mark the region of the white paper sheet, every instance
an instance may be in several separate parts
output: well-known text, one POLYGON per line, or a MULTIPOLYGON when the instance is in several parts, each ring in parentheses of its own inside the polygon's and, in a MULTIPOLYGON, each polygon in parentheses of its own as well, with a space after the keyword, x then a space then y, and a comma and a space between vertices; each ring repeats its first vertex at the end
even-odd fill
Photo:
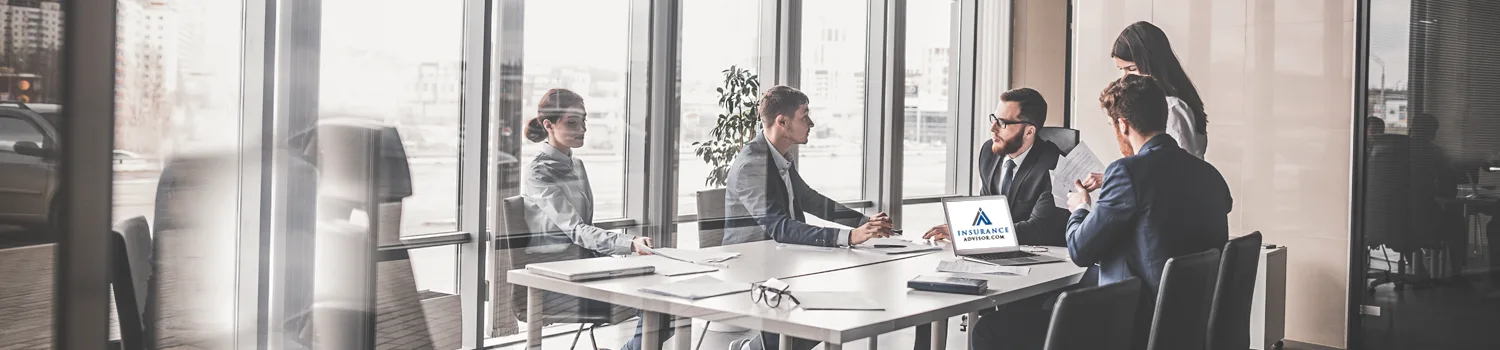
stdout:
POLYGON ((914 242, 899 238, 872 238, 861 244, 855 246, 855 248, 880 252, 888 254, 900 254, 929 251, 938 250, 942 249, 940 246, 925 244, 914 242), (878 248, 879 245, 899 245, 899 248, 878 248))
MULTIPOLYGON (((1080 142, 1068 155, 1060 158, 1056 167, 1050 173, 1052 180, 1054 201, 1056 207, 1068 210, 1067 195, 1075 189, 1074 182, 1084 180, 1093 173, 1103 173, 1106 168, 1105 164, 1098 158, 1086 143, 1080 142)), ((1097 190, 1089 194, 1092 202, 1097 202, 1097 190)))
POLYGON ((710 276, 700 276, 694 278, 662 285, 643 288, 639 289, 646 292, 694 300, 735 293, 743 292, 751 290, 751 285, 747 283, 735 283, 722 281, 710 276))
POLYGON ((653 254, 661 255, 671 259, 696 263, 720 263, 739 256, 739 253, 734 253, 687 249, 665 248, 653 248, 653 254))
POLYGON ((626 259, 636 259, 655 267, 655 274, 666 276, 678 276, 718 271, 716 267, 673 260, 663 256, 651 255, 645 256, 633 256, 626 259))
POLYGON ((1007 274, 1021 276, 1027 276, 1031 268, 1023 266, 1004 266, 985 264, 959 259, 953 260, 945 260, 940 262, 937 268, 939 272, 963 273, 984 274, 1007 274))
POLYGON ((860 292, 798 292, 794 290, 790 294, 795 297, 799 307, 805 310, 839 310, 862 311, 880 311, 885 309, 876 302, 860 292))

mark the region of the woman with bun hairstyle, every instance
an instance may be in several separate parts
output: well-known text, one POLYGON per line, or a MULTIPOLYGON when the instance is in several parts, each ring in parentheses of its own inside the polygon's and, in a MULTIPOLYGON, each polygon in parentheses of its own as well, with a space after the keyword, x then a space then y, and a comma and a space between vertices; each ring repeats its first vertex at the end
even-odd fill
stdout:
POLYGON ((1154 77, 1166 94, 1169 108, 1168 122, 1166 133, 1175 139, 1180 147, 1202 160, 1206 152, 1207 142, 1207 123, 1204 103, 1173 51, 1166 34, 1158 27, 1148 22, 1142 21, 1130 25, 1121 32, 1113 45, 1112 54, 1117 67, 1122 73, 1154 77))
POLYGON ((528 165, 521 191, 528 208, 527 224, 532 231, 543 233, 527 250, 533 253, 556 253, 568 249, 570 243, 601 256, 635 253, 649 254, 651 239, 608 230, 593 226, 593 195, 586 169, 582 161, 572 156, 573 150, 583 146, 587 129, 586 112, 582 96, 565 89, 551 89, 544 94, 538 106, 538 115, 530 120, 525 127, 525 135, 529 141, 540 143, 542 149, 528 165))

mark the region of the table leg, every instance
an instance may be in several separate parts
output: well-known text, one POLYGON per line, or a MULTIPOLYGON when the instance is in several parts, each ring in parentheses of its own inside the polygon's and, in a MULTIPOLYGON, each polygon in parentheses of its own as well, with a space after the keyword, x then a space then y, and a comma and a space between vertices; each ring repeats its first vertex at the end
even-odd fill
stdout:
MULTIPOLYGON (((826 343, 825 344, 825 350, 841 350, 842 348, 842 344, 826 343)), ((874 340, 874 337, 871 337, 872 341, 874 340)))
POLYGON ((643 310, 641 318, 643 332, 642 337, 641 350, 660 350, 662 339, 660 339, 660 325, 663 315, 659 313, 643 310))
POLYGON ((675 321, 683 323, 680 327, 676 327, 674 331, 674 337, 676 346, 676 350, 691 350, 693 337, 692 334, 692 318, 680 318, 675 321))
POLYGON ((542 320, 543 308, 543 299, 542 290, 534 287, 527 287, 527 336, 526 340, 528 349, 541 349, 541 345, 542 331, 544 323, 542 320))
MULTIPOLYGON (((783 350, 793 350, 792 343, 792 337, 785 335, 779 335, 778 338, 778 349, 783 350)), ((835 350, 833 349, 826 349, 829 350, 835 350)))
POLYGON ((869 350, 877 350, 878 348, 878 340, 879 336, 877 335, 869 338, 868 337, 869 342, 868 347, 869 350))
MULTIPOLYGON (((930 350, 946 350, 947 337, 948 319, 944 318, 930 324, 931 343, 930 350)), ((972 325, 976 318, 970 317, 970 330, 972 333, 972 325)))

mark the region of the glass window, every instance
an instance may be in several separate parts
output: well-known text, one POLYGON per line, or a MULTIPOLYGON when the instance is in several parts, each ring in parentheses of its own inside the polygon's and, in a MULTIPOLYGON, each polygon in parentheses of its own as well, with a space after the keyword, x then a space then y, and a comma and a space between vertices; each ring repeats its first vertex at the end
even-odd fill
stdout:
MULTIPOLYGON (((396 237, 457 231, 461 133, 461 99, 464 2, 456 0, 425 1, 419 6, 396 0, 329 0, 322 3, 318 108, 319 142, 325 156, 338 145, 321 144, 337 139, 332 127, 353 121, 396 130, 410 176, 410 194, 399 201, 378 204, 380 226, 377 244, 388 247, 402 243, 396 237), (397 222, 397 233, 384 228, 397 222)), ((408 259, 375 260, 376 346, 448 349, 460 347, 457 251, 455 245, 407 250, 408 259)), ((358 212, 338 211, 330 214, 326 207, 330 191, 337 191, 339 176, 330 181, 329 173, 341 164, 328 159, 319 159, 319 235, 340 231, 328 225, 349 216, 357 224, 358 212)), ((324 261, 328 248, 319 247, 316 254, 318 282, 323 282, 324 261)), ((358 281, 359 269, 330 273, 331 277, 358 281)), ((355 147, 353 155, 360 156, 366 147, 355 147)), ((358 296, 351 291, 339 297, 358 296)))
POLYGON ((950 36, 954 7, 959 5, 951 0, 917 0, 908 3, 905 63, 905 110, 903 158, 904 163, 903 196, 912 197, 947 194, 954 179, 954 170, 950 163, 950 147, 958 147, 954 142, 957 132, 949 102, 950 90, 950 65, 953 57, 950 36))
MULTIPOLYGON (((626 88, 629 1, 608 0, 526 1, 525 8, 521 111, 523 124, 536 115, 540 100, 550 89, 567 89, 581 96, 585 105, 587 134, 585 146, 572 150, 573 155, 584 163, 592 189, 595 220, 624 217, 626 144, 626 88), (602 28, 598 32, 568 27, 602 28)), ((542 149, 541 144, 523 139, 520 158, 523 169, 542 149)))
MULTIPOLYGON (((725 188, 722 177, 709 182, 714 166, 696 154, 698 148, 693 143, 713 140, 712 130, 718 125, 721 116, 743 111, 742 105, 734 113, 719 104, 721 93, 726 84, 726 71, 732 67, 757 75, 758 21, 736 21, 734 25, 725 25, 722 19, 757 12, 759 4, 751 1, 727 0, 683 2, 681 85, 681 115, 679 145, 678 214, 699 213, 698 190, 725 188)), ((686 231, 678 228, 679 247, 698 246, 696 224, 688 223, 679 227, 689 227, 686 231)), ((766 87, 761 86, 744 98, 755 102, 766 87)), ((723 202, 708 204, 707 211, 723 212, 723 202)))
MULTIPOLYGON (((12 116, 0 116, 0 145, 6 146, 11 149, 16 143, 23 142, 32 142, 39 146, 43 144, 45 137, 43 133, 34 122, 30 120, 12 116)), ((17 111, 17 113, 25 113, 23 112, 17 111)))
POLYGON ((809 116, 816 124, 808 143, 798 149, 797 169, 810 187, 834 200, 853 200, 862 199, 864 159, 864 133, 866 129, 865 102, 865 69, 867 58, 866 2, 857 0, 804 1, 803 8, 800 89, 809 96, 809 116))
POLYGON ((239 40, 211 40, 207 38, 239 37, 242 30, 242 8, 235 2, 149 2, 119 1, 117 22, 113 186, 113 219, 130 252, 149 251, 151 264, 127 264, 133 274, 148 272, 156 283, 147 284, 142 276, 134 278, 137 299, 155 299, 156 316, 144 320, 146 327, 153 328, 157 348, 230 348, 236 328, 236 303, 244 292, 237 277, 238 265, 256 262, 238 257, 240 203, 236 194, 255 190, 256 183, 239 183, 242 128, 241 111, 241 48, 239 40))
POLYGON ((320 122, 348 119, 360 119, 396 126, 406 149, 412 180, 412 195, 406 198, 401 213, 401 235, 454 231, 457 227, 458 205, 459 108, 461 95, 455 89, 461 82, 462 1, 452 0, 435 1, 412 7, 409 2, 390 0, 366 1, 330 0, 323 4, 321 71, 319 102, 320 122), (392 24, 424 22, 415 27, 392 24))

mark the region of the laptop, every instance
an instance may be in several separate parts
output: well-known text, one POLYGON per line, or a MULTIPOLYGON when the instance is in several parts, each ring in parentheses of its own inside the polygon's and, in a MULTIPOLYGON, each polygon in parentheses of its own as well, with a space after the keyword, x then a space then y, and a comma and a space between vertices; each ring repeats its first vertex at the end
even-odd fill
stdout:
POLYGON ((982 196, 946 200, 942 202, 955 254, 960 257, 978 260, 1006 266, 1027 265, 1065 261, 1064 259, 1052 256, 1035 254, 1024 251, 1018 242, 1006 196, 982 196))
POLYGON ((610 278, 651 274, 655 271, 654 266, 643 263, 638 259, 624 259, 608 257, 595 258, 530 264, 526 266, 526 271, 539 275, 569 281, 581 281, 610 278))

